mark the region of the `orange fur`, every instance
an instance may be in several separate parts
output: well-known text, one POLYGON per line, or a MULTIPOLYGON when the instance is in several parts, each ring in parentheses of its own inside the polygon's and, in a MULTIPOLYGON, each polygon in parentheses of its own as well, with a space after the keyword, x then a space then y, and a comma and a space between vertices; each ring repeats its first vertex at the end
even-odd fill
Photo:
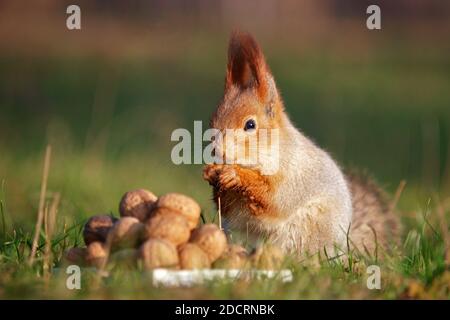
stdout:
POLYGON ((245 200, 244 205, 256 216, 277 214, 267 196, 271 194, 276 186, 276 178, 269 176, 261 176, 258 172, 235 165, 213 165, 206 166, 204 173, 204 178, 214 185, 214 199, 217 203, 217 199, 220 195, 225 206, 222 211, 226 217, 229 210, 227 203, 232 203, 234 198, 240 197, 245 200), (231 190, 234 197, 232 199, 228 199, 231 190))
MULTIPOLYGON (((225 83, 225 94, 222 102, 211 118, 210 127, 222 130, 243 128, 247 117, 254 116, 258 121, 258 128, 270 129, 275 128, 282 129, 285 119, 283 103, 275 87, 271 88, 268 79, 271 75, 263 54, 257 43, 248 33, 233 32, 229 45, 227 69, 225 83)), ((263 176, 256 170, 247 169, 236 165, 210 165, 205 168, 204 178, 214 185, 214 199, 221 195, 224 206, 224 216, 228 214, 227 203, 236 202, 235 197, 241 197, 244 201, 245 206, 255 215, 263 215, 276 216, 276 211, 268 197, 273 191, 279 179, 279 175, 263 176), (230 197, 230 191, 234 198, 227 201, 230 197)), ((245 151, 248 152, 248 144, 245 151)))

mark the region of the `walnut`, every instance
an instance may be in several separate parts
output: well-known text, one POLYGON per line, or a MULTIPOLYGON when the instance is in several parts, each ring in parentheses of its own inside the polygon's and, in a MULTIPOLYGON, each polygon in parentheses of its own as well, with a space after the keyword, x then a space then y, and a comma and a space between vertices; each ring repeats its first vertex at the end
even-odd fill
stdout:
POLYGON ((106 261, 108 255, 106 250, 104 244, 100 242, 91 242, 87 247, 86 257, 86 261, 88 264, 97 268, 102 268, 104 265, 106 261))
POLYGON ((201 269, 210 268, 211 264, 209 260, 208 256, 200 247, 195 244, 190 243, 186 243, 180 247, 178 251, 179 255, 180 265, 181 269, 201 269))
POLYGON ((201 209, 197 202, 191 198, 185 195, 176 193, 169 193, 160 197, 156 203, 156 207, 161 208, 167 208, 179 213, 185 217, 188 220, 190 229, 194 229, 198 224, 200 216, 201 209))
POLYGON ((144 268, 148 270, 158 268, 171 268, 178 267, 179 260, 176 248, 172 243, 163 239, 150 239, 143 243, 140 249, 139 253, 141 260, 142 258, 144 268))
POLYGON ((114 226, 111 230, 108 236, 108 241, 111 246, 111 249, 115 250, 122 248, 131 248, 135 247, 139 245, 141 241, 144 229, 144 225, 135 217, 123 217, 116 222, 114 226))
POLYGON ((120 202, 119 207, 119 212, 122 217, 130 216, 139 219, 142 223, 146 220, 152 209, 157 199, 156 195, 149 191, 144 189, 139 189, 125 193, 120 202))
POLYGON ((189 240, 190 235, 190 231, 189 224, 186 218, 183 216, 168 210, 169 209, 160 209, 156 212, 146 221, 145 228, 144 236, 146 239, 151 238, 159 238, 167 240, 174 244, 176 246, 185 243, 189 240))
POLYGON ((227 247, 227 239, 225 234, 217 225, 213 224, 205 224, 199 228, 194 230, 191 235, 190 242, 198 245, 202 250, 206 252, 209 258, 212 263, 215 261, 223 254, 227 247))
POLYGON ((248 260, 248 255, 246 249, 239 245, 230 244, 220 258, 214 262, 213 267, 217 269, 242 269, 246 267, 248 260))
POLYGON ((97 215, 91 217, 86 223, 84 227, 83 233, 83 237, 86 245, 88 245, 93 242, 105 242, 108 234, 110 230, 113 226, 117 219, 109 215, 97 215))

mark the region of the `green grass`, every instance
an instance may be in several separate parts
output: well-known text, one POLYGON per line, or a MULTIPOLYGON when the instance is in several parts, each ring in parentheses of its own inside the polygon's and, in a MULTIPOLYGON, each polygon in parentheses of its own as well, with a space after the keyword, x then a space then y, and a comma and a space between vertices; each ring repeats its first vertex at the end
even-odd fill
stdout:
MULTIPOLYGON (((149 165, 148 159, 136 159, 107 165, 97 172, 85 171, 81 174, 60 171, 80 162, 78 157, 69 157, 66 164, 52 158, 52 168, 49 179, 50 183, 47 200, 50 201, 55 188, 62 191, 62 200, 58 215, 57 230, 51 242, 52 254, 52 267, 59 271, 48 276, 43 267, 45 235, 42 231, 39 241, 36 263, 30 268, 27 263, 31 248, 32 234, 37 208, 37 193, 42 159, 29 159, 35 166, 36 175, 24 169, 28 167, 25 162, 20 162, 20 168, 13 166, 15 174, 26 182, 33 181, 29 199, 22 199, 29 205, 28 222, 17 222, 21 215, 16 216, 10 211, 5 198, 15 201, 5 181, 0 200, 2 221, 8 221, 0 229, 7 229, 1 234, 0 259, 0 298, 151 298, 158 299, 181 298, 207 298, 230 299, 252 298, 259 299, 380 298, 384 299, 407 298, 433 298, 446 299, 450 298, 448 283, 450 274, 445 261, 445 245, 442 235, 443 225, 437 212, 438 206, 445 207, 445 213, 448 221, 450 206, 448 199, 446 203, 435 200, 425 200, 421 208, 407 212, 399 212, 403 217, 404 233, 401 247, 381 260, 375 261, 371 258, 352 253, 351 260, 345 263, 338 261, 323 261, 320 267, 314 266, 307 260, 300 263, 288 261, 286 266, 294 272, 294 282, 284 283, 272 280, 248 282, 242 281, 230 283, 212 283, 192 288, 154 288, 151 283, 151 277, 141 270, 132 270, 117 268, 112 269, 110 277, 101 279, 92 271, 83 271, 81 290, 68 290, 65 286, 66 277, 62 257, 64 250, 76 246, 83 246, 81 231, 84 221, 89 215, 99 212, 110 212, 117 215, 117 203, 124 191, 137 186, 147 187, 160 194, 174 189, 194 196, 201 203, 206 220, 212 221, 215 214, 206 195, 209 191, 197 176, 186 176, 180 172, 167 172, 160 170, 145 174, 149 170, 135 171, 137 175, 130 176, 128 170, 130 163, 135 167, 149 165), (382 290, 369 290, 366 286, 367 277, 366 267, 375 263, 381 267, 382 290), (175 188, 173 181, 188 181, 193 181, 189 185, 177 184, 175 188), (171 183, 160 185, 165 176, 171 176, 171 183)), ((407 200, 416 194, 415 190, 407 187, 402 199, 407 200)))

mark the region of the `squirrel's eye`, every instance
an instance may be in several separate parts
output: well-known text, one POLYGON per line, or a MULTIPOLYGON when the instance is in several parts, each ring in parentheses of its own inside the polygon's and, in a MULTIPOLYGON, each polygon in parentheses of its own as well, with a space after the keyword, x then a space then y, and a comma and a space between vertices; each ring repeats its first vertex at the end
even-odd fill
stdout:
POLYGON ((245 131, 252 130, 256 129, 256 124, 255 120, 251 119, 250 119, 246 121, 244 128, 245 131))

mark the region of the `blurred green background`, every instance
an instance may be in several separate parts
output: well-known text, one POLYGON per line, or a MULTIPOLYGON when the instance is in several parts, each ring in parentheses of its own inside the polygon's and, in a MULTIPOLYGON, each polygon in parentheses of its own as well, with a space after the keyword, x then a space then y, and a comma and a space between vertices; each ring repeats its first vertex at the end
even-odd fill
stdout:
POLYGON ((0 194, 6 213, 7 226, 31 231, 37 212, 45 145, 52 144, 52 154, 48 197, 55 191, 63 194, 59 217, 67 225, 96 213, 117 212, 118 201, 125 191, 144 186, 158 194, 175 191, 194 196, 209 217, 214 215, 209 185, 201 179, 201 165, 174 165, 170 159, 170 152, 175 143, 170 141, 170 134, 176 128, 184 127, 193 130, 193 120, 203 120, 205 127, 222 94, 228 36, 233 29, 248 30, 260 42, 291 116, 296 125, 334 156, 342 166, 367 169, 392 195, 403 178, 408 183, 399 207, 404 211, 426 206, 428 197, 439 196, 444 202, 450 199, 450 5, 443 1, 377 1, 382 11, 382 30, 371 31, 366 28, 366 9, 370 1, 210 1, 77 1, 82 13, 82 30, 70 31, 66 28, 66 7, 72 2, 47 0, 33 3, 26 1, 0 1, 0 194))

